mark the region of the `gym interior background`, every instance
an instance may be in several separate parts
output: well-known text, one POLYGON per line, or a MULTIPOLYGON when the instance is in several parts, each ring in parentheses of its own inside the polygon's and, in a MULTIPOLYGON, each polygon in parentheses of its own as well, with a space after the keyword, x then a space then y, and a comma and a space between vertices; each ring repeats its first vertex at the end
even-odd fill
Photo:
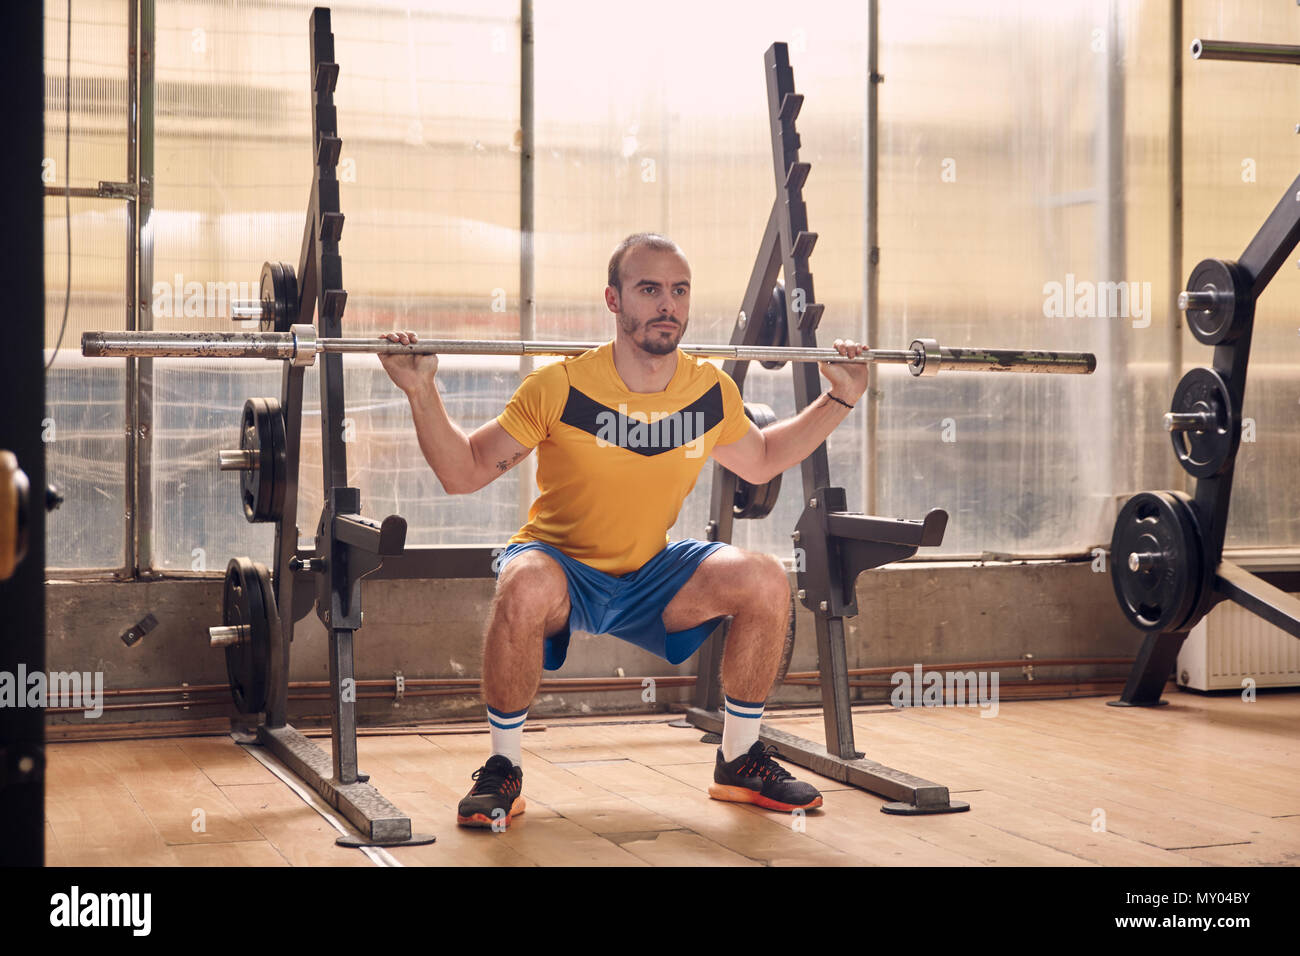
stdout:
MULTIPOLYGON (((842 3, 717 5, 664 0, 649 31, 638 5, 356 1, 331 4, 336 56, 347 334, 413 328, 423 337, 606 340, 613 324, 601 301, 604 264, 615 241, 642 228, 672 235, 691 258, 694 292, 688 341, 727 340, 771 203, 773 174, 761 56, 772 42, 786 42, 804 104, 799 123, 822 322, 819 342, 845 337, 896 348, 923 334, 944 343, 1088 350, 1099 357, 1093 376, 950 376, 912 380, 903 369, 881 369, 876 429, 858 411, 829 438, 831 472, 856 512, 913 518, 940 507, 951 515, 944 544, 858 579, 860 615, 845 621, 855 703, 887 705, 893 672, 955 663, 1000 673, 1002 700, 1079 698, 1079 711, 1109 721, 1141 636, 1119 611, 1104 561, 1119 503, 1142 488, 1189 489, 1160 420, 1176 381, 1210 354, 1184 328, 1175 302, 1195 261, 1238 254, 1296 174, 1297 71, 1289 66, 1191 61, 1194 36, 1282 42, 1297 36, 1297 7, 1240 0, 842 3), (1073 290, 1118 281, 1125 294, 1075 310, 1073 290), (532 155, 524 152, 523 101, 531 100, 532 155), (531 58, 520 39, 523 14, 532 19, 531 58), (867 68, 874 30, 878 76, 867 68)), ((45 100, 46 472, 66 501, 47 518, 47 669, 103 672, 107 706, 98 722, 71 708, 47 711, 47 739, 191 738, 230 730, 224 655, 208 647, 207 627, 220 623, 223 570, 232 555, 271 560, 272 528, 243 521, 236 478, 216 470, 217 449, 236 447, 244 399, 279 391, 275 362, 154 359, 149 379, 78 353, 82 331, 129 328, 230 330, 229 300, 254 297, 263 260, 296 261, 312 177, 307 25, 312 4, 74 0, 69 63, 64 3, 45 4, 45 100), (103 182, 141 185, 139 201, 74 194, 66 247, 64 184, 89 192, 103 182), (155 622, 137 644, 121 637, 151 614, 155 622), (147 71, 130 58, 134 30, 147 71)), ((369 582, 356 656, 362 726, 482 726, 475 684, 491 578, 369 582)), ((523 466, 473 496, 445 496, 418 451, 407 406, 372 355, 346 358, 349 475, 369 515, 402 514, 410 543, 501 548, 525 516, 534 482, 523 466)), ((1226 548, 1248 567, 1299 570, 1296 269, 1283 267, 1258 305, 1244 410, 1254 426, 1239 450, 1226 548)), ((669 716, 690 698, 694 659, 675 667, 609 638, 581 638, 532 708, 532 718, 669 716), (653 700, 643 700, 643 677, 663 682, 653 700), (607 679, 588 690, 567 678, 607 679)), ((495 416, 521 379, 517 358, 445 357, 439 375, 452 416, 466 429, 495 416)), ((324 721, 325 629, 310 615, 295 638, 288 713, 300 727, 324 721)), ((794 560, 789 534, 802 509, 796 468, 771 516, 735 525, 734 544, 794 560)), ((810 613, 799 607, 791 675, 772 699, 806 716, 820 699, 810 613)), ((307 536, 321 507, 319 429, 304 427, 298 524, 307 536)), ((786 371, 750 370, 745 394, 786 416, 795 409, 786 371)), ((703 537, 711 469, 705 469, 671 536, 703 537)), ((88 842, 60 843, 55 824, 46 852, 68 863, 98 859, 88 842)), ((305 386, 307 421, 320 406, 314 368, 305 386)), ((1171 691, 1178 709, 1221 702, 1171 691)), ((857 744, 874 758, 871 724, 857 744)))

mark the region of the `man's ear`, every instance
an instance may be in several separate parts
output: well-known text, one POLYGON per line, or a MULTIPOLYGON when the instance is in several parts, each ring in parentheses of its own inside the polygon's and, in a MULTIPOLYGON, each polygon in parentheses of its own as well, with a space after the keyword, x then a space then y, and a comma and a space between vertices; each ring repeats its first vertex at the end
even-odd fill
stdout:
POLYGON ((620 295, 619 290, 612 286, 607 286, 605 290, 605 300, 607 307, 611 313, 618 314, 620 307, 620 295))

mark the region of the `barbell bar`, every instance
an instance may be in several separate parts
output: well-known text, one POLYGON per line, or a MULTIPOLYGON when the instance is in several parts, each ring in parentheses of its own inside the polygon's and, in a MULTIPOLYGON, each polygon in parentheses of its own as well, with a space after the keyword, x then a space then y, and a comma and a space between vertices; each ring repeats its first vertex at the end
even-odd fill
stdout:
POLYGON ((1191 57, 1198 60, 1221 60, 1249 62, 1277 63, 1295 65, 1300 63, 1300 46, 1279 44, 1197 39, 1192 40, 1190 47, 1191 57))
MULTIPOLYGON (((311 366, 318 353, 529 355, 574 356, 598 347, 603 343, 494 340, 422 340, 408 346, 377 338, 318 338, 313 325, 294 325, 289 332, 131 332, 103 331, 82 333, 82 354, 88 357, 260 358, 289 361, 296 366, 311 366)), ((972 348, 941 348, 935 339, 915 339, 906 350, 873 349, 856 358, 847 358, 832 348, 713 345, 681 345, 681 351, 698 357, 753 361, 905 364, 913 376, 929 376, 945 371, 1089 374, 1096 369, 1096 357, 1090 353, 1061 351, 972 348)))

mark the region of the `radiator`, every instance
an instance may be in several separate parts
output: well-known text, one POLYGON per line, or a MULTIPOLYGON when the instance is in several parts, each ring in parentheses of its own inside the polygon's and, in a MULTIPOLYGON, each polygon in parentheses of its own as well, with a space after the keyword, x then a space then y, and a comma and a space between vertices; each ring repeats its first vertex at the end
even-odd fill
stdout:
POLYGON ((1300 640, 1228 600, 1218 605, 1192 629, 1179 652, 1176 671, 1178 685, 1197 690, 1241 689, 1246 678, 1253 679, 1257 687, 1300 687, 1300 640))

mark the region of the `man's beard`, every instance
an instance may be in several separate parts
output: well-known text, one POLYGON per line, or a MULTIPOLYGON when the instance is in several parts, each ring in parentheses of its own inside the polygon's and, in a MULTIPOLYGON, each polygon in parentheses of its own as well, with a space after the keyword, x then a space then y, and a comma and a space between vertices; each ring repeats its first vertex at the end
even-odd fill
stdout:
POLYGON ((675 351, 685 330, 684 324, 677 323, 676 335, 669 339, 662 338, 668 330, 650 330, 649 325, 653 322, 664 320, 650 320, 640 326, 632 319, 619 312, 617 318, 620 327, 641 350, 653 355, 668 355, 675 351), (636 334, 639 327, 646 332, 642 339, 638 339, 636 334))

